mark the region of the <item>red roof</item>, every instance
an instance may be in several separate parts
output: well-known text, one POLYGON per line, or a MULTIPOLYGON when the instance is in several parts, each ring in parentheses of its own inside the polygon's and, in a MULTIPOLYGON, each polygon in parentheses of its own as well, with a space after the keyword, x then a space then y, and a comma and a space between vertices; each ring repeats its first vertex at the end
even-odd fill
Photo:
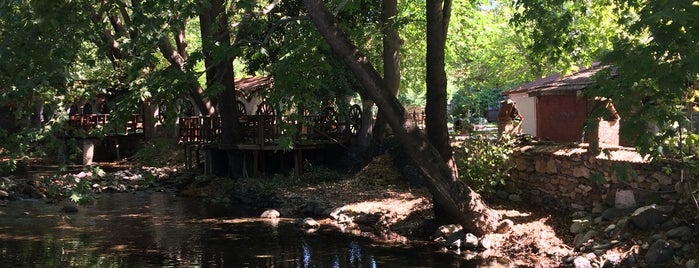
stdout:
POLYGON ((273 77, 261 76, 259 77, 241 78, 234 81, 237 96, 242 97, 248 99, 252 96, 259 91, 264 90, 271 88, 273 81, 273 77))
POLYGON ((581 90, 593 83, 591 77, 599 71, 609 66, 597 63, 593 63, 589 68, 582 68, 578 71, 562 77, 560 74, 554 74, 530 83, 524 84, 502 93, 503 95, 507 95, 515 93, 528 92, 530 96, 547 95, 573 94, 579 90, 581 90))

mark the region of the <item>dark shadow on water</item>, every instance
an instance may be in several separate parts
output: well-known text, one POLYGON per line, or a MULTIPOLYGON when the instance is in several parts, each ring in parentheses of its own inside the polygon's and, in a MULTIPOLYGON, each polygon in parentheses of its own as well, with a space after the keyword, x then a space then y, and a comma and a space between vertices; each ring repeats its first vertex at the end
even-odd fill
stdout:
POLYGON ((187 199, 164 193, 140 194, 104 194, 94 204, 81 208, 78 213, 65 215, 58 212, 61 206, 45 204, 41 201, 16 201, 5 207, 0 207, 0 266, 5 267, 477 267, 479 262, 465 260, 454 254, 439 253, 427 246, 405 246, 376 245, 367 241, 330 232, 304 233, 287 220, 283 220, 276 224, 250 217, 254 212, 243 209, 218 207, 193 199, 187 199))

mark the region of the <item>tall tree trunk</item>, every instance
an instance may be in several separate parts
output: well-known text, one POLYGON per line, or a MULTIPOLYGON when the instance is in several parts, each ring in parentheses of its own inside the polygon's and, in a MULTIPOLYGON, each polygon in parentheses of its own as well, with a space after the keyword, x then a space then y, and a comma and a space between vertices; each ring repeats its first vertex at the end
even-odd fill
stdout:
POLYGON ((338 27, 334 17, 321 0, 303 0, 311 20, 332 49, 352 71, 362 86, 357 89, 362 94, 370 98, 381 108, 380 113, 382 113, 406 152, 415 163, 426 178, 426 182, 434 198, 449 214, 455 222, 459 223, 469 232, 480 235, 494 231, 500 216, 485 204, 479 195, 463 184, 452 180, 451 168, 447 164, 436 149, 432 146, 410 118, 396 97, 387 89, 383 80, 365 56, 338 27))
MULTIPOLYGON (((447 86, 447 80, 445 70, 445 53, 446 37, 448 28, 451 0, 428 0, 426 3, 426 17, 427 21, 426 38, 426 88, 425 128, 429 142, 436 148, 444 161, 446 161, 451 168, 451 180, 455 181, 457 178, 457 169, 452 158, 452 150, 448 134, 447 121, 447 94, 446 90, 447 86)), ((435 217, 435 221, 439 224, 447 223, 451 221, 447 211, 438 203, 434 202, 433 210, 435 217)))
MULTIPOLYGON (((230 34, 228 26, 228 17, 225 8, 225 0, 211 0, 209 4, 202 7, 200 18, 200 27, 202 35, 203 49, 205 57, 207 88, 223 87, 218 95, 218 110, 221 120, 221 144, 236 144, 242 142, 242 134, 240 124, 238 120, 237 109, 235 109, 235 96, 233 60, 232 56, 227 55, 220 58, 215 57, 215 51, 224 51, 230 47, 230 34)), ((226 151, 228 158, 228 168, 232 176, 237 177, 242 176, 242 156, 240 151, 226 151)))
MULTIPOLYGON (((396 28, 395 21, 398 14, 397 4, 397 0, 382 0, 382 23, 383 45, 383 59, 384 79, 387 89, 396 97, 400 86, 400 62, 399 51, 401 44, 400 36, 396 28)), ((384 138, 387 126, 385 119, 379 114, 372 132, 373 136, 373 140, 375 144, 380 143, 384 138)))
POLYGON ((446 41, 447 28, 450 10, 450 0, 439 1, 435 0, 428 0, 426 3, 426 16, 427 20, 426 41, 426 87, 425 127, 429 141, 437 149, 444 160, 449 161, 452 156, 452 150, 449 140, 447 124, 447 91, 446 93, 447 81, 446 74, 444 69, 445 65, 445 58, 444 53, 446 41))

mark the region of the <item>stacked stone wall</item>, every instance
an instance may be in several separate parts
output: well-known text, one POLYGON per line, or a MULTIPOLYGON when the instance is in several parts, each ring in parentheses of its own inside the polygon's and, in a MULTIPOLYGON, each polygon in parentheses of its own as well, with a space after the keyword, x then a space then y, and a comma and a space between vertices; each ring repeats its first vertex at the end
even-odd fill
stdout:
POLYGON ((510 172, 511 178, 506 188, 507 193, 525 201, 566 210, 588 210, 600 205, 613 206, 618 202, 617 193, 624 192, 627 200, 632 192, 631 200, 639 205, 659 202, 663 199, 675 199, 679 197, 676 189, 680 180, 680 165, 676 163, 649 163, 632 157, 635 153, 629 149, 617 148, 611 150, 611 159, 603 154, 596 156, 589 154, 585 146, 539 145, 521 146, 512 157, 514 167, 510 172), (625 158, 633 159, 637 160, 625 160, 625 158))

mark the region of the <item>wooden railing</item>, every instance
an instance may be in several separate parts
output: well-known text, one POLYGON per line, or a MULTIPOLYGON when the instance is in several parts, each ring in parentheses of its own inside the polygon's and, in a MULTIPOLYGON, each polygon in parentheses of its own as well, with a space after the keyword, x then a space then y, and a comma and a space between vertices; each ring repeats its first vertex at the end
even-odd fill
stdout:
MULTIPOLYGON (((110 114, 85 114, 81 115, 69 115, 69 125, 76 130, 84 131, 87 135, 100 128, 107 126, 110 121, 110 114)), ((105 130, 105 133, 112 134, 124 134, 143 133, 143 120, 142 116, 138 114, 134 114, 123 126, 105 130)))
MULTIPOLYGON (((239 121, 241 125, 243 138, 243 144, 255 144, 259 145, 274 144, 278 138, 282 136, 284 129, 281 125, 288 124, 296 125, 298 132, 293 138, 298 141, 323 140, 333 140, 338 141, 343 140, 350 136, 349 129, 349 123, 323 120, 322 116, 305 116, 303 122, 294 122, 284 117, 269 115, 249 115, 240 117, 239 121)), ((221 124, 220 117, 198 116, 180 118, 180 122, 179 139, 180 143, 190 144, 197 143, 203 144, 216 143, 220 142, 221 124)))

